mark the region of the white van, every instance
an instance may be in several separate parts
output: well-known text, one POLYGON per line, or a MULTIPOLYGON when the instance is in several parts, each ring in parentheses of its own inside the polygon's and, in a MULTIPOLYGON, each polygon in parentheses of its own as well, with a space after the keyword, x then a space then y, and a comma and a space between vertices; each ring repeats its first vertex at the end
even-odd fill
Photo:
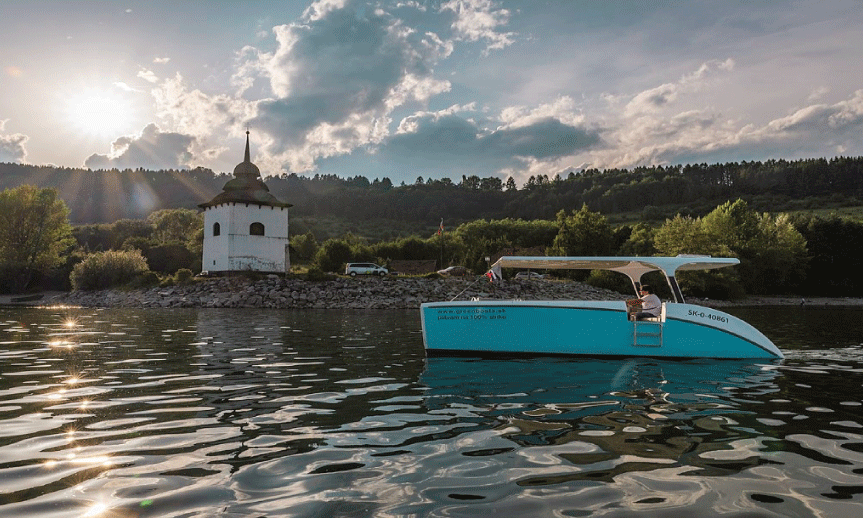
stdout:
POLYGON ((388 270, 381 266, 371 263, 347 263, 345 270, 345 275, 349 275, 353 277, 357 275, 376 275, 383 276, 388 274, 388 270))

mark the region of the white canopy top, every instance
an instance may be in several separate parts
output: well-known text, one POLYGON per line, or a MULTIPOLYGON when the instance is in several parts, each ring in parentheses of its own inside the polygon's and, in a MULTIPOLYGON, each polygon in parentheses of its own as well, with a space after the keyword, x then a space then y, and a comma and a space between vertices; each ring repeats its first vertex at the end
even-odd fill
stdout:
POLYGON ((635 281, 639 280, 643 274, 650 271, 659 270, 664 272, 666 276, 674 276, 677 270, 705 270, 725 267, 739 264, 739 260, 735 258, 715 258, 708 256, 686 255, 681 255, 674 257, 563 257, 547 256, 543 257, 521 256, 503 256, 491 266, 498 273, 500 268, 567 269, 610 270, 625 274, 635 281))

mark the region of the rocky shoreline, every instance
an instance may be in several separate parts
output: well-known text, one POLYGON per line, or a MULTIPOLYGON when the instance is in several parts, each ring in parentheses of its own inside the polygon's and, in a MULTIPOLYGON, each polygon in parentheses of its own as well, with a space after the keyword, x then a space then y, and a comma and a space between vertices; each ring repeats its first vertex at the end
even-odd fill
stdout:
MULTIPOLYGON (((424 302, 462 300, 473 298, 511 300, 624 300, 626 296, 613 291, 597 288, 578 282, 546 280, 511 280, 491 284, 484 277, 428 279, 411 277, 347 278, 316 282, 270 275, 260 280, 253 280, 244 276, 236 276, 197 280, 191 284, 138 290, 79 291, 45 294, 40 297, 0 297, 1 305, 106 307, 115 308, 195 308, 352 309, 416 309, 424 302)), ((863 298, 750 297, 739 301, 692 299, 687 301, 711 307, 778 305, 835 306, 863 306, 863 298)))
POLYGON ((334 280, 315 282, 296 279, 286 279, 272 275, 262 280, 254 281, 242 276, 225 277, 198 281, 191 284, 141 290, 76 291, 55 295, 41 302, 42 305, 67 305, 88 307, 161 308, 184 307, 229 308, 269 308, 280 309, 297 308, 320 309, 417 309, 422 302, 445 301, 454 299, 465 300, 475 297, 486 299, 509 299, 620 300, 625 297, 616 292, 595 288, 581 283, 550 281, 510 281, 492 284, 484 278, 455 278, 433 279, 406 277, 375 277, 339 278, 334 280))

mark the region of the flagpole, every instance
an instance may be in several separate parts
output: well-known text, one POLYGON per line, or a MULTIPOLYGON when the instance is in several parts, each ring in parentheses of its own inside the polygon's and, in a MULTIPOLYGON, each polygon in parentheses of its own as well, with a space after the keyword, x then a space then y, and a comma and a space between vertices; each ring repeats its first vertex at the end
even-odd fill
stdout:
POLYGON ((444 269, 443 258, 443 252, 444 248, 443 241, 443 218, 441 218, 441 220, 438 233, 440 237, 440 269, 444 269))

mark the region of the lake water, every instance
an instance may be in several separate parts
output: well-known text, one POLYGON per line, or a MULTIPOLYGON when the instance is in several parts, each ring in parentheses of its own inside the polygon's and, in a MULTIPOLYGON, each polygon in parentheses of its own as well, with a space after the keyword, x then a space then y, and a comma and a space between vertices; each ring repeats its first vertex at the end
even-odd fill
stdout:
POLYGON ((784 362, 535 359, 490 361, 444 358, 425 359, 417 312, 380 311, 169 310, 0 309, 0 517, 420 517, 747 516, 860 517, 863 496, 863 309, 790 308, 729 309, 758 327, 789 355, 784 362))

